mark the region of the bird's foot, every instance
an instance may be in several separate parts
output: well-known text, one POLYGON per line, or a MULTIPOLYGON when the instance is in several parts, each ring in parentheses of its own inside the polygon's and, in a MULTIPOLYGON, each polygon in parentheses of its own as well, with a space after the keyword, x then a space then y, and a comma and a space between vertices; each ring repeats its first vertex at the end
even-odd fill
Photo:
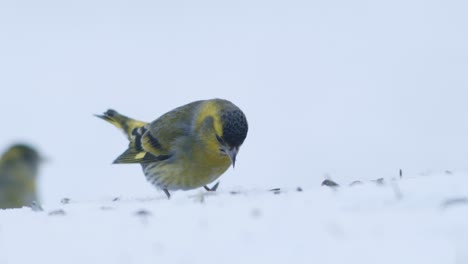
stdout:
POLYGON ((216 191, 219 186, 219 183, 221 182, 218 182, 212 187, 211 188, 205 185, 204 187, 206 191, 212 192, 216 191))
POLYGON ((163 189, 163 190, 166 195, 168 199, 168 201, 171 197, 171 195, 167 189, 163 189))

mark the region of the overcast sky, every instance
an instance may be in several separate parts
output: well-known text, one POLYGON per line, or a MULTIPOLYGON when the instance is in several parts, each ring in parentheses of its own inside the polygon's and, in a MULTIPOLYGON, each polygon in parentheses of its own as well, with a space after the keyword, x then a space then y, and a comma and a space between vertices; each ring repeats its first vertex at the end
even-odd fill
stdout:
POLYGON ((17 140, 33 143, 50 160, 41 171, 42 198, 46 202, 54 202, 63 197, 83 199, 123 195, 142 197, 157 193, 146 181, 138 165, 109 165, 127 147, 126 139, 116 129, 92 116, 111 107, 134 118, 149 121, 178 106, 198 99, 221 98, 229 99, 244 110, 250 125, 249 134, 240 152, 236 168, 223 175, 221 188, 264 188, 290 186, 317 186, 326 174, 343 181, 394 176, 400 167, 411 174, 442 170, 468 170, 468 34, 467 1, 439 1, 407 0, 387 1, 343 0, 321 1, 261 1, 257 0, 225 1, 9 1, 0 1, 0 115, 4 125, 0 133, 0 150, 17 140))

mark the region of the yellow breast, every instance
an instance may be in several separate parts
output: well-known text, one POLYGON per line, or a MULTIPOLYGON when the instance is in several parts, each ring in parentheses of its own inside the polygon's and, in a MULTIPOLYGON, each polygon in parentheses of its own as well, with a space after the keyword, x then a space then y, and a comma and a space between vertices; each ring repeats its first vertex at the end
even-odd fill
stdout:
POLYGON ((152 164, 144 165, 144 171, 148 180, 157 186, 163 189, 174 190, 187 190, 202 187, 214 181, 218 178, 228 169, 231 164, 229 157, 220 153, 218 149, 214 150, 205 146, 200 146, 196 144, 189 149, 182 148, 170 159, 152 164))

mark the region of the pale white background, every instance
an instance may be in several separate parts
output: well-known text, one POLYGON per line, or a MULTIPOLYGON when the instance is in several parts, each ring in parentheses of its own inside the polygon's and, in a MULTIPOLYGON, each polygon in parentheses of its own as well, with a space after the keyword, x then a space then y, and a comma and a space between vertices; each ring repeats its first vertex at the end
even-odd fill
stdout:
POLYGON ((260 188, 319 185, 325 174, 343 181, 365 178, 392 177, 401 168, 411 173, 445 170, 468 170, 468 148, 467 92, 468 78, 468 5, 466 1, 363 1, 251 1, 31 1, 1 0, 0 5, 0 115, 2 122, 0 133, 1 150, 17 140, 33 143, 50 160, 40 173, 43 202, 54 202, 64 197, 88 200, 116 196, 146 197, 159 194, 146 182, 138 165, 109 165, 126 147, 126 140, 116 129, 92 116, 110 107, 135 118, 151 121, 168 110, 191 101, 216 97, 230 99, 245 111, 250 125, 249 135, 239 155, 237 167, 223 176, 221 188, 260 188))

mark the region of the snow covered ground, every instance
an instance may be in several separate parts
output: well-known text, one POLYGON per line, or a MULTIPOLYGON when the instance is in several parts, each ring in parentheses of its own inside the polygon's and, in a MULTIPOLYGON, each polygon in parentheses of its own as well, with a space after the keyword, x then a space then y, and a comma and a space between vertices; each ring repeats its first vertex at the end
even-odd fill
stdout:
POLYGON ((43 205, 44 211, 34 211, 28 208, 0 211, 0 264, 30 263, 305 263, 424 263, 457 264, 468 263, 468 174, 447 172, 428 175, 403 175, 403 179, 391 180, 386 178, 382 186, 371 181, 349 187, 349 182, 343 182, 340 187, 334 189, 324 186, 283 189, 278 192, 264 190, 220 189, 216 194, 199 191, 174 193, 172 200, 167 200, 161 192, 149 197, 110 197, 106 199, 91 201, 69 200, 67 204, 59 201, 43 205))

